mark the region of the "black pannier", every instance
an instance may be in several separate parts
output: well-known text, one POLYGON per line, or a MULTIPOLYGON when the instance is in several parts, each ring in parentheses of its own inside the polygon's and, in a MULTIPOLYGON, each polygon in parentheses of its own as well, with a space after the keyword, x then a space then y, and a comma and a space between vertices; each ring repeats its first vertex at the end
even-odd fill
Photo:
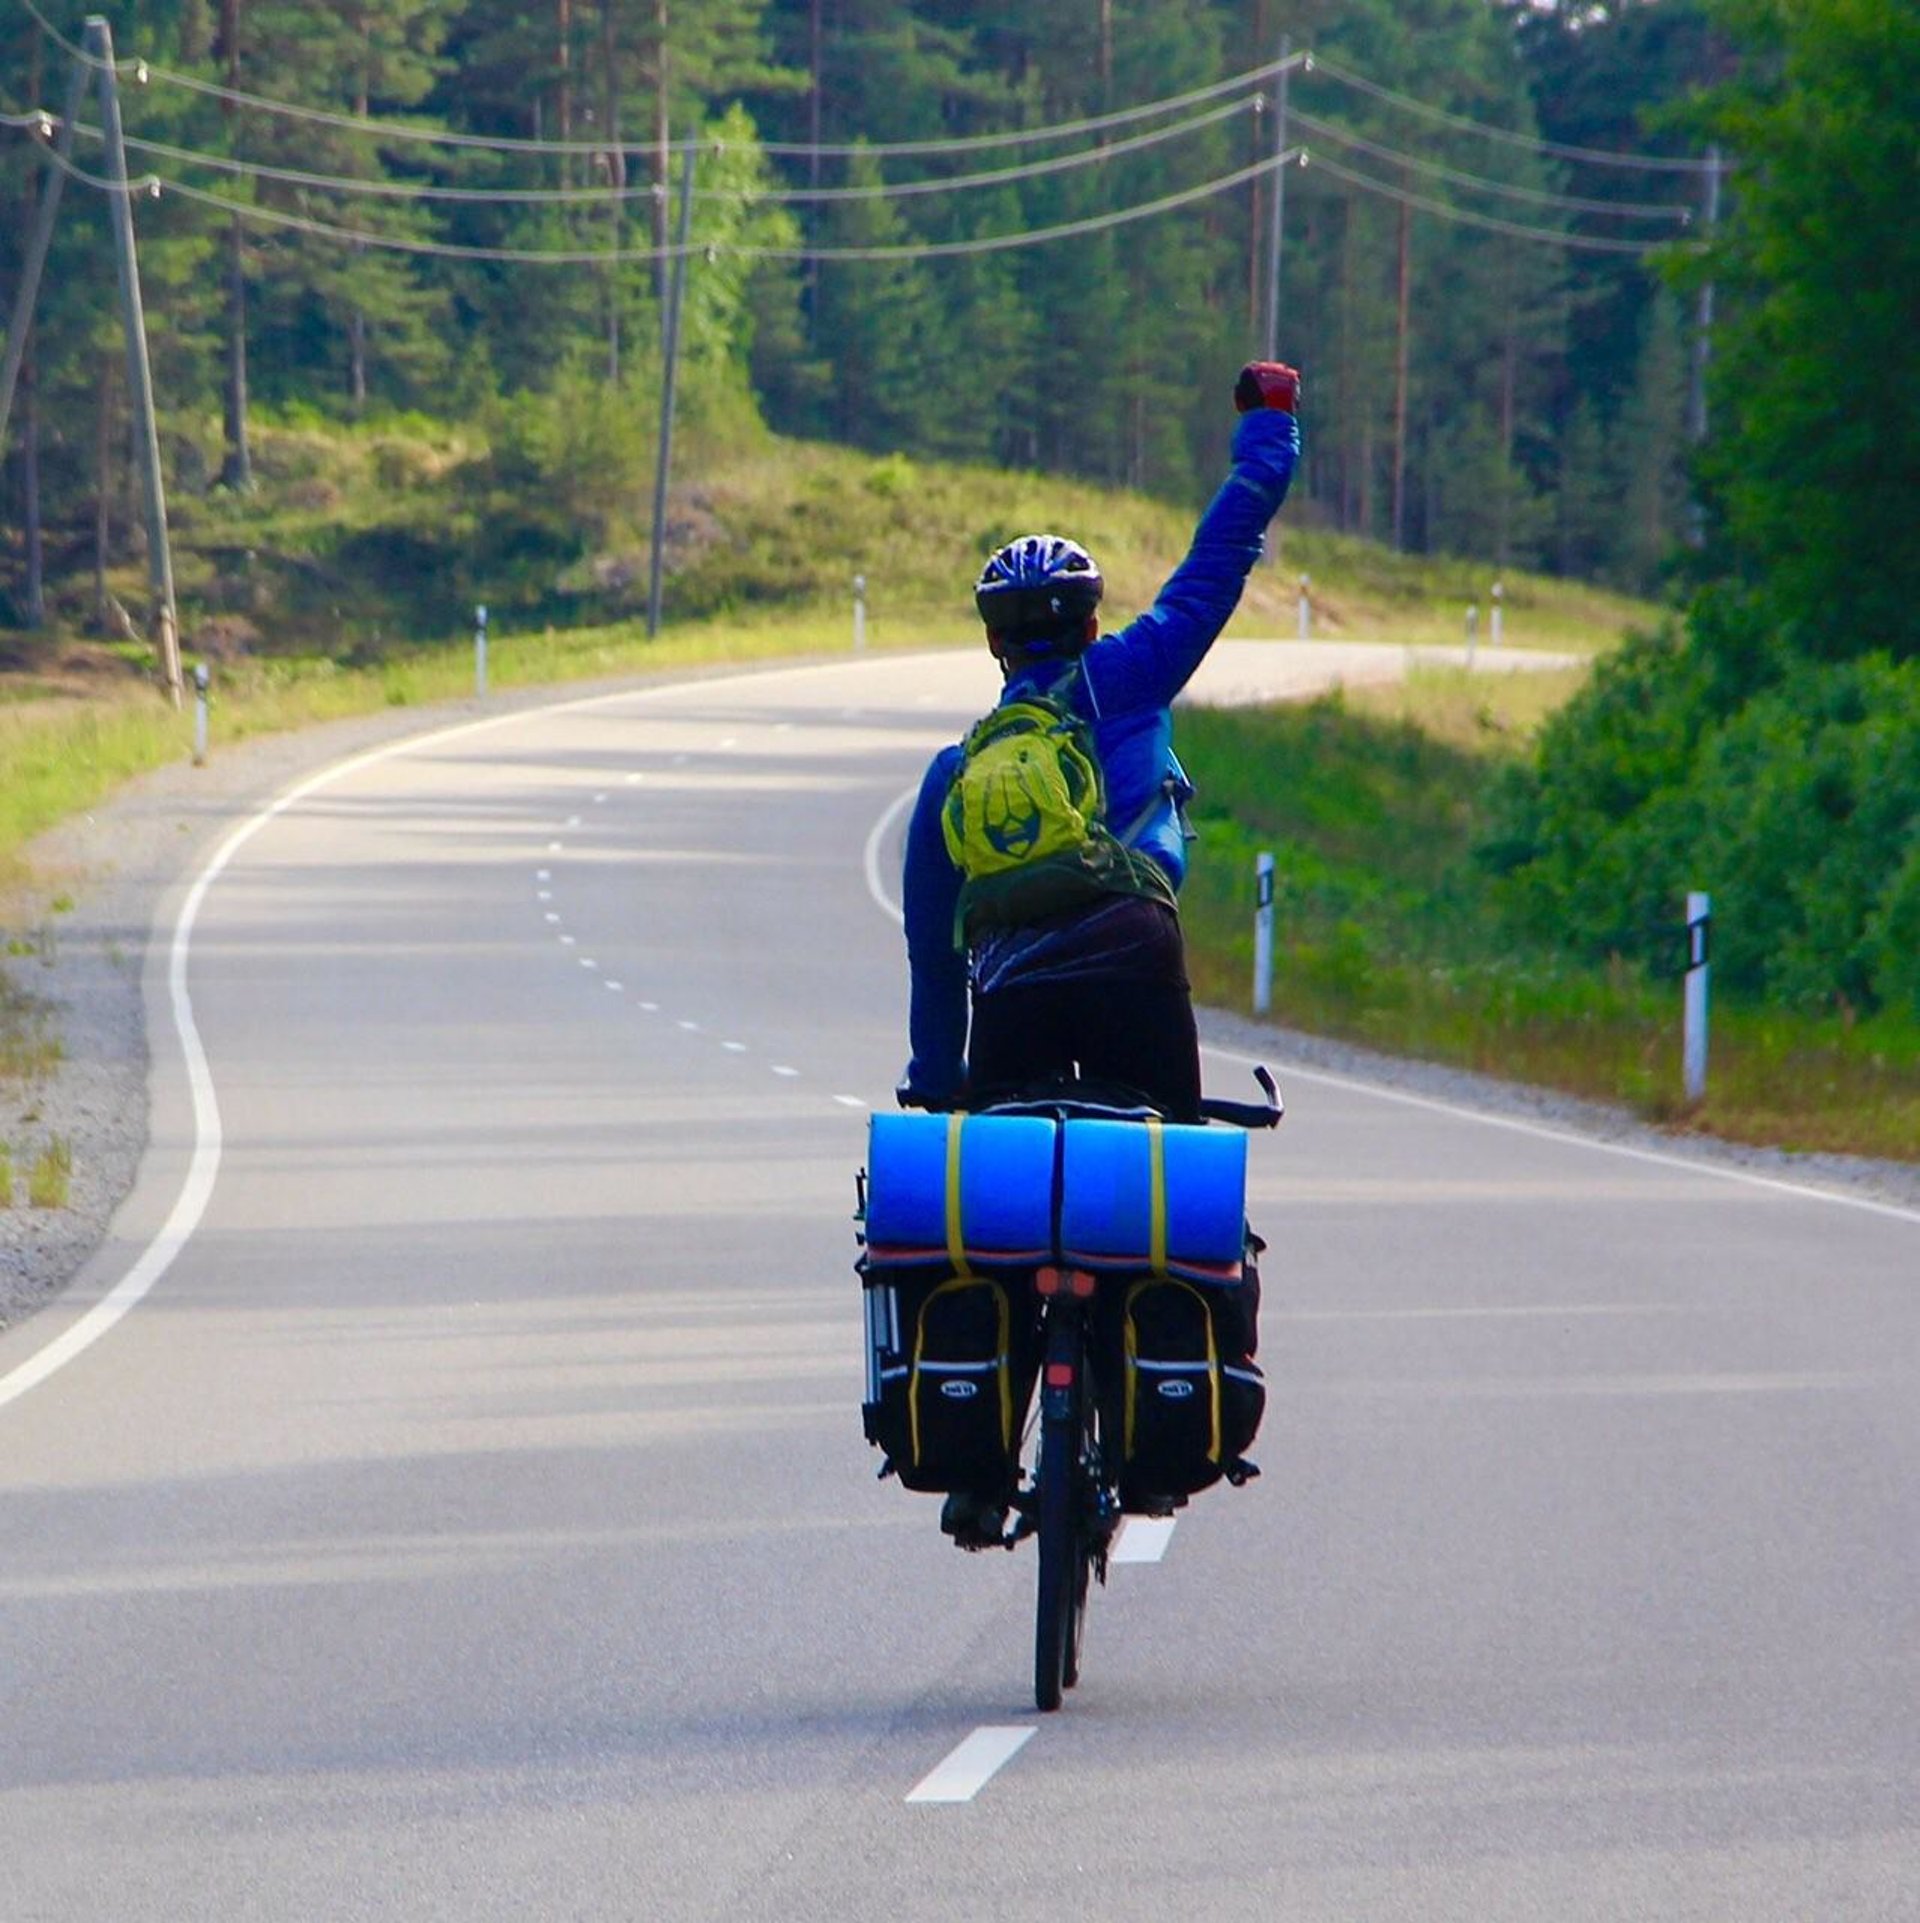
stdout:
POLYGON ((1258 1431, 1265 1404, 1264 1380, 1254 1360, 1259 1283, 1251 1261, 1239 1283, 1201 1282, 1166 1276, 1116 1277, 1103 1286, 1101 1328, 1103 1426, 1125 1511, 1155 1513, 1225 1478, 1239 1483, 1258 1471, 1243 1456, 1258 1431))
POLYGON ((862 1272, 867 1322, 868 1375, 863 1417, 867 1438, 883 1450, 888 1468, 911 1490, 1010 1490, 1017 1479, 1019 1446, 1036 1371, 1035 1309, 1031 1292, 1021 1280, 981 1275, 956 1275, 944 1267, 897 1267, 868 1261, 862 1272))

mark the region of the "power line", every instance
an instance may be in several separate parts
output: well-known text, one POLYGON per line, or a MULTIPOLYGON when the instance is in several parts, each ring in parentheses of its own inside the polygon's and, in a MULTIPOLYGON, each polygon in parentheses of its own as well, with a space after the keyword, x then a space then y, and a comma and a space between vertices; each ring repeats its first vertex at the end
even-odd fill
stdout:
POLYGON ((1692 208, 1665 203, 1620 202, 1570 196, 1468 173, 1374 142, 1345 128, 1294 109, 1292 118, 1310 131, 1386 161, 1420 171, 1469 189, 1573 212, 1585 212, 1626 218, 1667 219, 1686 223, 1692 219, 1692 208))
POLYGON ((1307 62, 1306 72, 1358 90, 1402 110, 1457 129, 1534 152, 1597 165, 1701 174, 1709 171, 1711 162, 1683 157, 1623 153, 1552 142, 1459 115, 1372 82, 1333 61, 1314 55, 1307 62))
MULTIPOLYGON (((1283 62, 1269 62, 1209 85, 1109 113, 1038 127, 943 139, 886 143, 758 143, 762 152, 789 157, 848 157, 867 153, 882 158, 970 153, 1003 147, 1037 144, 1101 132, 1258 88, 1286 66, 1302 64, 1307 57, 1300 53, 1283 62)), ((483 151, 592 156, 613 151, 659 150, 659 142, 610 140, 556 141, 463 133, 399 120, 359 116, 272 98, 141 61, 119 65, 138 76, 279 117, 330 126, 366 137, 483 151)), ((31 0, 21 1, 59 46, 91 65, 100 65, 95 57, 61 37, 31 0)), ((665 143, 669 151, 679 152, 703 144, 696 139, 665 143)))
POLYGON ((1313 172, 1327 174, 1370 193, 1452 221, 1509 236, 1587 251, 1643 256, 1678 243, 1670 240, 1648 241, 1581 235, 1559 229, 1535 227, 1458 207, 1372 178, 1310 151, 1308 156, 1313 172))
MULTIPOLYGON (((1418 117, 1537 154, 1626 169, 1706 174, 1714 164, 1704 159, 1596 149, 1541 139, 1458 114, 1376 83, 1335 61, 1304 50, 1254 67, 1219 82, 1105 114, 1033 128, 935 140, 882 143, 760 142, 761 151, 786 157, 933 156, 1031 144, 1095 133, 1260 87, 1280 73, 1294 69, 1347 86, 1418 117)), ((647 142, 555 141, 468 134, 401 121, 355 116, 254 94, 134 58, 116 62, 117 70, 279 116, 330 125, 365 136, 502 152, 530 152, 555 156, 604 154, 614 147, 633 152, 656 144, 647 142)), ((59 47, 94 67, 103 63, 60 33, 33 0, 20 2, 59 47)), ((696 140, 666 143, 673 152, 700 145, 696 140)))
POLYGON ((236 217, 359 247, 478 262, 561 265, 608 265, 650 263, 688 253, 739 258, 829 262, 868 262, 976 255, 1091 234, 1157 215, 1231 190, 1305 156, 1296 147, 1207 182, 1142 203, 1069 222, 1002 235, 947 242, 918 242, 858 247, 793 247, 695 241, 685 247, 583 250, 495 248, 425 240, 346 227, 239 201, 154 174, 125 191, 76 167, 49 148, 48 157, 72 177, 107 192, 168 192, 236 217))
POLYGON ((828 249, 805 247, 788 248, 761 246, 730 248, 726 251, 761 258, 807 261, 876 261, 974 255, 1100 232, 1230 191, 1258 177, 1305 158, 1305 149, 1295 147, 1204 183, 1144 203, 1079 220, 1013 234, 971 240, 828 249))
MULTIPOLYGON (((610 201, 653 200, 664 190, 657 185, 551 188, 464 188, 429 182, 382 180, 313 173, 128 135, 129 149, 235 176, 370 198, 440 201, 463 204, 548 204, 604 206, 610 201)), ((1247 100, 1237 100, 1190 119, 1090 149, 1017 166, 941 179, 816 189, 739 187, 696 190, 696 199, 782 204, 813 201, 883 200, 990 188, 1106 162, 1225 121, 1247 110, 1247 100)), ((9 124, 32 124, 44 137, 56 122, 42 113, 9 124)), ((86 123, 76 123, 76 131, 97 140, 101 130, 86 123)), ((704 140, 701 151, 716 151, 723 143, 704 140)))

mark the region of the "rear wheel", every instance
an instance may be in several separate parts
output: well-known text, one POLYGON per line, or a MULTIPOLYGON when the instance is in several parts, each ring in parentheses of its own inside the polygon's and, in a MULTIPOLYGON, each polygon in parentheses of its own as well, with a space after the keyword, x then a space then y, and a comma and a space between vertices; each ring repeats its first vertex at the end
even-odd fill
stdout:
POLYGON ((1081 1640, 1091 1567, 1086 1469, 1083 1332, 1077 1320, 1064 1319, 1049 1334, 1046 1375, 1043 1382, 1036 1529, 1039 1559, 1035 1654, 1035 1699, 1037 1708, 1047 1713, 1060 1707, 1063 1690, 1078 1682, 1081 1640))

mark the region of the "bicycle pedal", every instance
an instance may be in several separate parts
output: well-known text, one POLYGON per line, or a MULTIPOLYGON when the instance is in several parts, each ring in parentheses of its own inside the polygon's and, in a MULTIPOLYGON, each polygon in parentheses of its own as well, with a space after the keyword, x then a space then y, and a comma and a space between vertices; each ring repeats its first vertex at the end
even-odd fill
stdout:
POLYGON ((1261 1475, 1259 1465, 1240 1457, 1224 1470, 1224 1477, 1230 1485, 1237 1488, 1261 1475))

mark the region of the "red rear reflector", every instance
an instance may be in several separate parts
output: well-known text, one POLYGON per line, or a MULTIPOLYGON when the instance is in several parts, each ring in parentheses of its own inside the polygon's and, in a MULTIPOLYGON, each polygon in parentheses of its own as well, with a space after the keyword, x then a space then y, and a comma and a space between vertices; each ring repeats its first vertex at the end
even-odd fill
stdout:
POLYGON ((1051 1363, 1046 1366, 1045 1373, 1046 1385, 1051 1388, 1062 1388, 1071 1387, 1074 1379, 1074 1370, 1072 1364, 1062 1363, 1051 1363))
POLYGON ((1068 1285, 1073 1296, 1077 1298, 1086 1299, 1091 1298, 1096 1292, 1096 1277, 1088 1272, 1073 1271, 1068 1274, 1068 1285))
POLYGON ((1034 1282, 1037 1294, 1043 1297, 1052 1297, 1060 1292, 1063 1280, 1061 1271, 1051 1267, 1042 1267, 1035 1272, 1034 1282))

